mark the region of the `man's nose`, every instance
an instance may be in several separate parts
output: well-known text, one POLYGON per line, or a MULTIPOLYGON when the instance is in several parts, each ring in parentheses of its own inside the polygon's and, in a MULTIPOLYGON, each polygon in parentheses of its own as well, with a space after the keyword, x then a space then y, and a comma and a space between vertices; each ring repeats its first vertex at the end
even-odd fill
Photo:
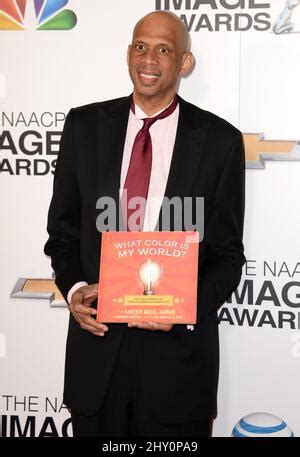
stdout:
POLYGON ((157 63, 158 61, 157 57, 156 52, 154 49, 148 48, 150 49, 147 49, 143 56, 143 58, 144 62, 149 64, 150 63, 157 63))

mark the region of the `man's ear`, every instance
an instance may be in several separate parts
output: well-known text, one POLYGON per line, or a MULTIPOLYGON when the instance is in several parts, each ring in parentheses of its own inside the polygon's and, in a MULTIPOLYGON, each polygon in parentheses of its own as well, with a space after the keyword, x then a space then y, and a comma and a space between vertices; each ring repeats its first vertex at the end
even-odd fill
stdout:
POLYGON ((195 60, 194 55, 190 52, 185 52, 182 57, 182 60, 180 74, 182 76, 187 76, 193 69, 195 64, 195 60))

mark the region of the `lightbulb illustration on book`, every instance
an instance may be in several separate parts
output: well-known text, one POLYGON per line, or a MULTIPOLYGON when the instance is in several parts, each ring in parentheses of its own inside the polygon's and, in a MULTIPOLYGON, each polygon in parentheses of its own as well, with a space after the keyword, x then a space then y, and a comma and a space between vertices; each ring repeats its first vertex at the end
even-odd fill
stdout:
POLYGON ((144 286, 144 290, 143 294, 146 295, 154 295, 155 293, 154 286, 159 280, 162 274, 162 269, 160 265, 156 262, 152 261, 151 259, 147 259, 147 261, 140 265, 139 270, 139 277, 144 286))

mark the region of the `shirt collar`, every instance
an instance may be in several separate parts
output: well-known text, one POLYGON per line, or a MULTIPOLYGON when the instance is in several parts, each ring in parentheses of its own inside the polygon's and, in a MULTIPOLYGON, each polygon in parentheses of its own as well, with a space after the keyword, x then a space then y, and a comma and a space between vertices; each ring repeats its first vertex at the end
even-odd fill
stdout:
MULTIPOLYGON (((135 106, 135 114, 131 111, 132 114, 135 118, 139 120, 144 119, 149 117, 149 115, 148 117, 136 103, 135 106)), ((159 111, 153 114, 150 118, 154 117, 158 115, 163 111, 169 106, 171 105, 174 99, 174 97, 169 104, 164 107, 159 111)))

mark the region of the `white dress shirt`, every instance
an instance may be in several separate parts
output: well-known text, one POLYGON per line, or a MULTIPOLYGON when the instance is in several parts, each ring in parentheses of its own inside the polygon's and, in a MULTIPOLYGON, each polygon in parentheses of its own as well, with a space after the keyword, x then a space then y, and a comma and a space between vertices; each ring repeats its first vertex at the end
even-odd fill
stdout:
MULTIPOLYGON (((165 192, 175 141, 177 129, 179 113, 179 104, 171 114, 165 118, 157 121, 150 127, 149 132, 151 137, 152 147, 152 164, 146 208, 144 222, 143 231, 154 231, 155 227, 157 223, 162 202, 165 192)), ((129 118, 124 148, 121 173, 120 188, 120 198, 127 174, 133 146, 136 135, 143 126, 143 119, 148 117, 140 108, 137 104, 135 107, 135 114, 130 110, 129 118)), ((150 117, 155 117, 166 108, 156 113, 150 117)))

